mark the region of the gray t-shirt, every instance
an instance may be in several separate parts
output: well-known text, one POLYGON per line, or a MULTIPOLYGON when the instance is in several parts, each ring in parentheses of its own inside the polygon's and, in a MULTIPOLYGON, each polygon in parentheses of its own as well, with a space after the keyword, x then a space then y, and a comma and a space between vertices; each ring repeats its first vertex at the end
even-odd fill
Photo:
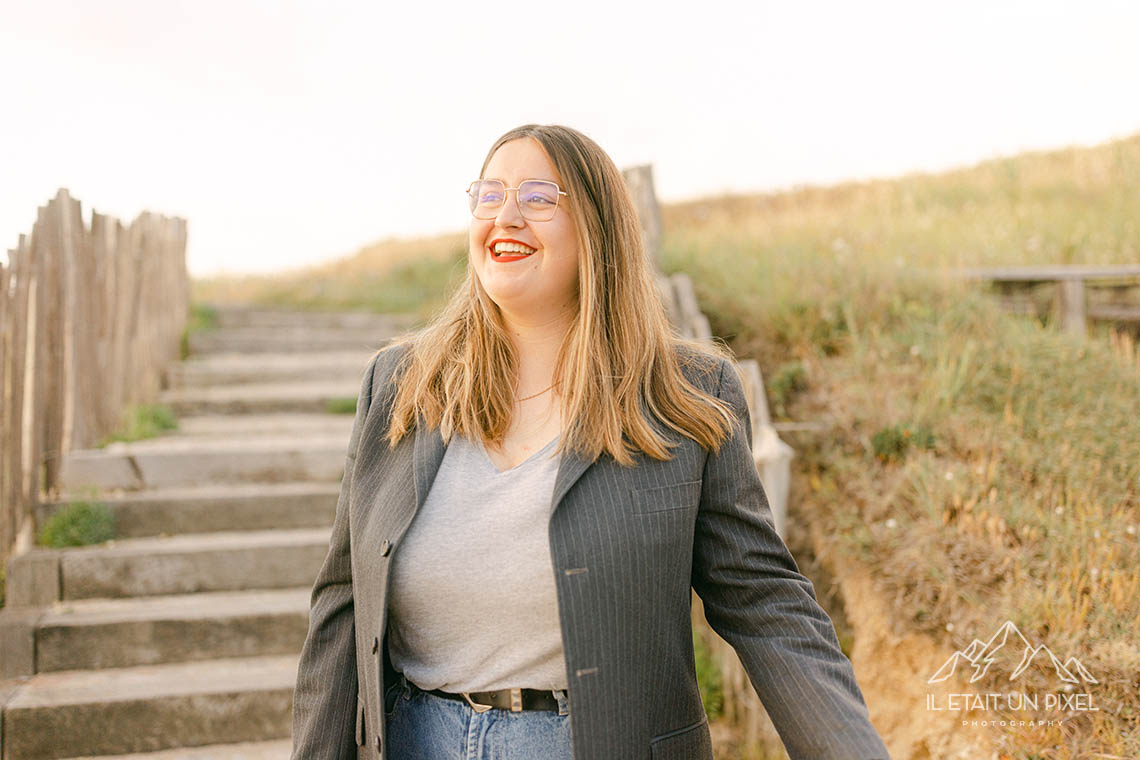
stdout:
POLYGON ((511 470, 499 472, 481 444, 457 434, 452 437, 428 496, 393 556, 389 592, 389 648, 394 666, 419 687, 453 692, 482 691, 516 687, 557 690, 568 688, 553 567, 548 535, 554 483, 560 460, 554 454, 558 437, 511 470))

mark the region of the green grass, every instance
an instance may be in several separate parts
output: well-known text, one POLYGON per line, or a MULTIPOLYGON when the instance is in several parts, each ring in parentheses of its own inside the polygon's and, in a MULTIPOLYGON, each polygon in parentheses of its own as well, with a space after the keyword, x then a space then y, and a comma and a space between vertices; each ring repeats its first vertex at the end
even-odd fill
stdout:
POLYGON ((723 694, 720 665, 711 651, 700 632, 694 629, 692 634, 697 675, 702 701, 709 719, 714 720, 720 717, 723 712, 723 694))
POLYGON ((40 546, 56 548, 83 546, 101 543, 115 537, 115 526, 113 514, 107 506, 98 502, 78 501, 67 505, 47 519, 39 534, 37 541, 40 546))
POLYGON ((357 399, 354 397, 341 397, 327 400, 326 407, 326 412, 332 414, 355 415, 357 399))
POLYGON ((101 448, 113 442, 128 442, 156 437, 167 431, 176 430, 178 426, 178 421, 171 407, 161 404, 143 404, 130 407, 123 416, 124 420, 119 430, 103 438, 95 446, 101 448))
POLYGON ((881 429, 872 436, 871 443, 876 457, 883 462, 894 460, 900 461, 906 457, 907 452, 911 446, 926 449, 934 449, 934 436, 929 426, 922 424, 903 423, 890 425, 881 429))
POLYGON ((219 320, 217 310, 210 305, 199 303, 191 303, 189 317, 180 337, 180 356, 184 360, 190 356, 189 338, 192 333, 200 331, 215 329, 218 325, 219 320))
POLYGON ((808 386, 806 374, 802 362, 795 361, 782 363, 772 377, 765 381, 766 391, 771 404, 771 412, 774 418, 785 418, 788 414, 787 410, 789 404, 796 395, 806 390, 808 386))

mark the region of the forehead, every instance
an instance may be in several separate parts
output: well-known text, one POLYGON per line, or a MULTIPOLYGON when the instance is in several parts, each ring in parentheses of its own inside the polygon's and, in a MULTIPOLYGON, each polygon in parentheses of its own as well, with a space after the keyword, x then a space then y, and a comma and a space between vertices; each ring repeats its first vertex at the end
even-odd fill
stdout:
POLYGON ((545 179, 559 183, 561 179, 552 162, 541 145, 535 138, 526 137, 509 141, 500 146, 491 157, 484 172, 484 177, 501 179, 512 184, 525 179, 545 179))

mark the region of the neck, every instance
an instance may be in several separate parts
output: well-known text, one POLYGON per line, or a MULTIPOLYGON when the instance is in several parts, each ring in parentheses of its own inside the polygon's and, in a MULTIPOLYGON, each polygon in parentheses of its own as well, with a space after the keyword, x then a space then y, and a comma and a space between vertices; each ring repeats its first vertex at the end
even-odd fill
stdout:
POLYGON ((558 314, 532 319, 503 312, 504 322, 516 349, 519 359, 518 396, 525 396, 542 391, 554 382, 553 375, 557 356, 570 325, 567 314, 558 314))

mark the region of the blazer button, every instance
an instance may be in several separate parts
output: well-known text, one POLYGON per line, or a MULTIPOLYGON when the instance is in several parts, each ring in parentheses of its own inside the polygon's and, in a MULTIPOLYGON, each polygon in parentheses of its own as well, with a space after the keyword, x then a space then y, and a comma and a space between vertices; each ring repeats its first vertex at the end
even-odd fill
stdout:
POLYGON ((372 644, 372 654, 376 654, 378 650, 379 640, 378 642, 378 637, 374 637, 372 644))
POLYGON ((391 549, 391 544, 386 538, 381 545, 381 556, 385 557, 389 556, 391 549))

